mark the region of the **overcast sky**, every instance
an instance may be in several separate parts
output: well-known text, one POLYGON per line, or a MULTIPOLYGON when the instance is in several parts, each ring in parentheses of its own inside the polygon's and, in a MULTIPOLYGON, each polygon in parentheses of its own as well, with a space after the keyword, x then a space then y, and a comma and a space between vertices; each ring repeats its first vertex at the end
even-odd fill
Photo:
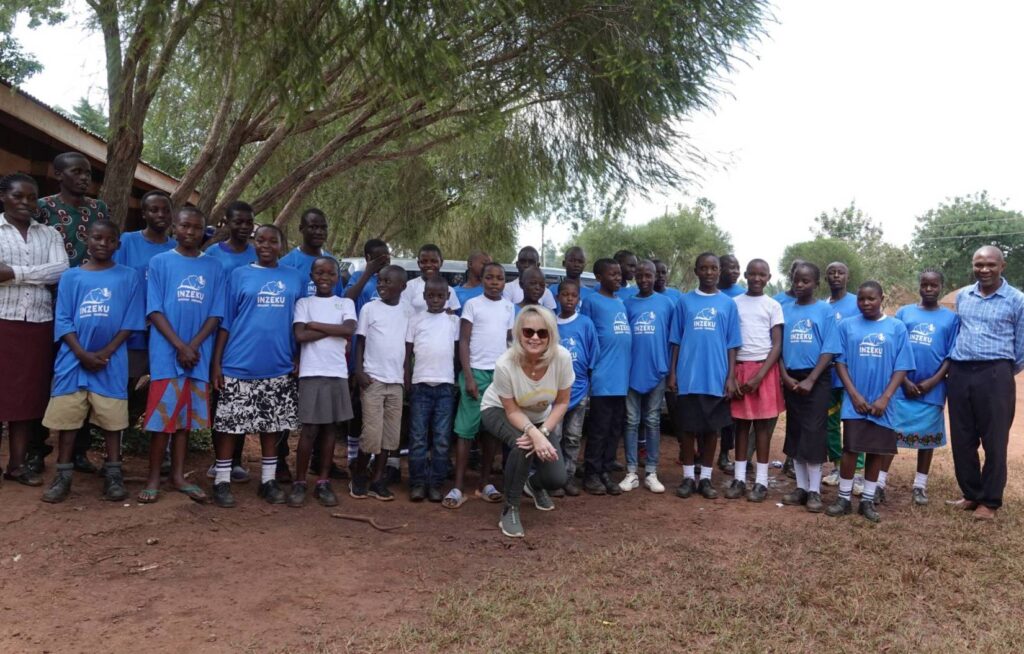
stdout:
MULTIPOLYGON (((889 240, 904 244, 911 236, 916 217, 949 197, 986 190, 1012 208, 1024 209, 1024 88, 1022 84, 1024 3, 1011 0, 978 2, 850 0, 777 1, 774 11, 777 22, 767 25, 767 36, 729 80, 729 95, 722 95, 717 112, 697 115, 687 127, 699 149, 719 163, 686 189, 629 200, 626 220, 638 224, 703 195, 716 203, 718 223, 730 233, 740 260, 764 256, 775 266, 786 244, 810 237, 810 222, 817 213, 854 202, 882 225, 889 240)), ((23 86, 46 103, 70 107, 83 94, 98 102, 105 99, 101 38, 85 29, 80 15, 62 26, 31 31, 20 24, 14 35, 45 64, 46 69, 23 86)), ((539 245, 539 226, 529 225, 520 232, 521 242, 539 245)), ((567 228, 549 228, 549 238, 560 244, 568 235, 567 228)))

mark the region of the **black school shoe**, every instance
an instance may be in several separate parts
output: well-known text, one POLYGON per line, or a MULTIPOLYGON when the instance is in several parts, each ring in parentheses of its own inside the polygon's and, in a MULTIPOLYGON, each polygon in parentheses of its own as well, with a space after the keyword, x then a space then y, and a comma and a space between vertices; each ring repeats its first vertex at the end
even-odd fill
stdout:
POLYGON ((747 500, 751 502, 755 502, 759 503, 764 501, 766 498, 768 490, 766 486, 759 483, 755 483, 748 495, 747 500))
POLYGON ((349 492, 350 496, 356 499, 364 499, 368 497, 368 480, 366 476, 362 475, 353 476, 353 477, 349 485, 349 492))
POLYGON ((746 483, 743 481, 738 479, 734 479, 724 493, 724 497, 727 499, 740 499, 746 492, 746 483))
POLYGON ((270 480, 261 484, 258 491, 258 497, 263 498, 268 504, 283 504, 287 502, 286 496, 276 480, 270 480))
POLYGON ((20 468, 11 472, 6 472, 2 475, 4 479, 11 480, 26 486, 35 487, 42 486, 44 482, 43 478, 37 473, 32 470, 26 465, 22 465, 20 468))
POLYGON ((383 479, 369 484, 367 495, 375 499, 382 501, 391 501, 394 499, 394 495, 388 487, 387 482, 383 479))
POLYGON ((583 488, 587 493, 594 495, 605 495, 607 491, 605 485, 598 475, 589 475, 584 479, 583 488))
POLYGON ((409 497, 412 502, 423 502, 426 498, 426 488, 423 484, 419 484, 411 487, 409 497))
POLYGON ((42 501, 49 503, 57 503, 65 501, 70 493, 72 480, 70 476, 64 476, 58 473, 42 496, 42 501))
POLYGON ((807 511, 813 513, 820 513, 825 510, 825 506, 822 500, 820 493, 814 492, 809 492, 807 496, 806 505, 807 511))
POLYGON ((803 489, 797 488, 792 491, 784 495, 781 500, 784 505, 793 506, 806 505, 808 498, 808 492, 803 489))
POLYGON ((580 488, 576 483, 574 478, 570 478, 566 483, 564 487, 564 491, 566 496, 572 497, 576 497, 580 495, 580 488))
POLYGON ((698 484, 697 491, 706 499, 712 500, 718 498, 718 492, 714 488, 711 480, 706 478, 700 480, 698 484))
POLYGON ((72 463, 75 471, 90 474, 100 474, 102 469, 95 466, 88 458, 85 454, 77 454, 73 456, 72 463))
POLYGON ((852 511, 852 506, 850 500, 837 497, 836 501, 826 509, 825 514, 831 517, 836 517, 844 515, 849 515, 852 511))
POLYGON ((222 482, 213 485, 213 503, 217 506, 223 508, 235 508, 236 502, 231 491, 231 484, 228 482, 222 482))
POLYGON ((307 485, 304 483, 293 483, 287 502, 288 506, 292 508, 301 508, 305 502, 307 491, 307 485))
POLYGON ((720 453, 718 461, 718 466, 721 472, 732 475, 735 470, 735 465, 729 458, 727 450, 720 453))
POLYGON ((314 490, 314 496, 321 505, 327 507, 333 507, 338 505, 338 499, 329 482, 325 482, 321 483, 317 483, 314 490))
POLYGON ((122 501, 128 497, 128 492, 124 485, 123 473, 120 466, 107 466, 106 473, 104 477, 104 488, 103 499, 109 501, 122 501))
POLYGON ((430 486, 427 491, 427 498, 429 502, 435 503, 439 503, 443 501, 443 493, 441 488, 436 486, 430 486))
POLYGON ((609 473, 602 473, 599 478, 602 484, 604 485, 606 494, 608 495, 617 496, 622 494, 622 490, 618 483, 614 482, 611 478, 609 473))
POLYGON ((860 500, 858 508, 858 513, 873 523, 877 523, 881 521, 881 517, 876 509, 875 502, 871 500, 860 500))
POLYGON ((690 497, 696 491, 696 483, 695 479, 686 477, 676 490, 676 496, 685 499, 690 497))
POLYGON ((886 498, 885 491, 885 487, 881 486, 877 486, 873 502, 876 505, 880 505, 885 503, 886 498))

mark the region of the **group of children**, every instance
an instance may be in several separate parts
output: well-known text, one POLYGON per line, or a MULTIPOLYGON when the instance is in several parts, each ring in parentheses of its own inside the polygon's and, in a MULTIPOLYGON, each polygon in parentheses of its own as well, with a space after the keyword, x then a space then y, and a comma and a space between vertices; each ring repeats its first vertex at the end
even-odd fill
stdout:
POLYGON ((315 471, 313 497, 325 506, 335 506, 333 450, 340 434, 349 435, 350 496, 393 500, 386 468, 400 449, 404 404, 408 400, 409 497, 457 509, 467 500, 465 481, 474 442, 480 447, 479 480, 473 495, 489 503, 503 500, 490 472, 499 444, 481 429, 481 400, 510 341, 514 318, 524 306, 539 305, 556 313, 560 343, 572 356, 575 378, 559 444, 568 482, 556 495, 618 495, 644 486, 654 494, 666 491, 658 476, 662 411, 666 404, 679 440, 683 478, 676 495, 718 497, 710 476, 723 429, 735 433, 734 477, 723 495, 761 503, 767 496, 770 439, 777 419, 786 410, 785 454, 792 459, 797 486, 781 502, 836 516, 851 512, 851 492, 859 455, 866 455, 859 513, 876 522, 889 464, 899 445, 922 449, 913 500, 923 504, 930 452, 945 443, 942 410, 948 353, 958 328, 955 314, 938 306, 942 275, 931 270, 921 274, 921 301, 888 318, 881 312, 882 290, 876 282, 863 283, 854 297, 845 293, 844 265, 831 264, 827 275, 842 280, 841 304, 816 299, 821 273, 812 262, 793 263, 789 290, 773 298, 764 294, 771 277, 769 264, 756 258, 745 266, 746 287, 736 284, 740 268, 734 257, 702 253, 694 262, 698 288, 685 294, 668 286, 666 264, 622 251, 593 263, 596 289, 582 283, 586 254, 576 246, 564 254, 565 279, 547 287, 534 247, 517 254, 518 280, 506 283, 504 268, 479 251, 468 256, 466 283, 452 289, 440 273, 444 255, 436 245, 423 245, 416 256, 420 275, 408 281, 405 269, 390 264, 388 244, 374 238, 364 246, 365 268, 344 284, 337 260, 324 247, 328 224, 323 212, 310 208, 300 218, 301 245, 285 254, 285 234, 273 224, 255 226, 252 207, 240 201, 227 207, 224 240, 204 246, 205 216, 192 206, 172 210, 170 198, 156 191, 141 198, 145 229, 124 234, 102 215, 78 224, 66 251, 80 260, 58 280, 53 323, 56 352, 51 393, 41 424, 59 433, 59 462, 42 500, 57 503, 69 496, 78 433, 92 423, 106 439, 104 498, 119 501, 128 497, 121 471, 120 434, 135 418, 130 392, 149 374, 142 421, 151 436, 148 481, 136 498, 145 504, 158 500, 164 459, 170 454, 170 486, 197 501, 208 501, 205 491, 182 475, 189 432, 213 428, 215 452, 212 501, 221 508, 235 506, 231 483, 248 480, 239 449, 246 434, 258 434, 262 457, 258 495, 270 503, 300 507, 308 497, 307 470, 315 471), (822 463, 837 462, 839 497, 826 509, 821 496, 822 463), (300 428, 294 479, 287 474, 288 434, 300 428), (829 442, 830 408, 835 405, 843 425, 842 446, 829 442), (625 477, 614 481, 620 437, 624 438, 625 477), (748 490, 748 452, 756 455, 752 484, 748 490), (585 434, 581 485, 575 470, 585 434))

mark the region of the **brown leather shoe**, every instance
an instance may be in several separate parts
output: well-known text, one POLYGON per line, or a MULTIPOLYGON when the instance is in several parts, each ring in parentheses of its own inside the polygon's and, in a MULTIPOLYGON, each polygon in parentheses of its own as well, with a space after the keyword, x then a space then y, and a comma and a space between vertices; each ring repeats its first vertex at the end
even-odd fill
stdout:
POLYGON ((976 520, 991 521, 995 519, 996 515, 996 509, 993 509, 984 505, 978 505, 974 512, 973 518, 976 520))
POLYGON ((969 500, 962 498, 964 499, 956 500, 950 504, 955 508, 967 511, 972 511, 976 510, 979 506, 977 502, 969 500))

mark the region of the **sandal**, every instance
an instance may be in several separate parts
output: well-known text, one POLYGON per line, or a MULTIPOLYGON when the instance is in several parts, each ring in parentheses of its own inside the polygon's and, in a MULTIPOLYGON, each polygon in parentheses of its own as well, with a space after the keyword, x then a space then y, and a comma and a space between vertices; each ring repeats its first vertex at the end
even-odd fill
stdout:
POLYGON ((145 504, 154 503, 158 500, 160 491, 157 489, 143 488, 138 494, 136 498, 137 502, 141 504, 145 504))
POLYGON ((465 503, 467 497, 458 489, 452 488, 442 501, 442 506, 449 509, 457 509, 465 503))
POLYGON ((192 500, 199 503, 205 503, 208 501, 208 497, 200 487, 194 484, 190 484, 183 487, 176 489, 180 492, 187 495, 192 500))
POLYGON ((475 496, 489 503, 496 503, 501 502, 504 498, 503 494, 499 491, 496 488, 493 484, 489 484, 480 490, 475 491, 475 496))

